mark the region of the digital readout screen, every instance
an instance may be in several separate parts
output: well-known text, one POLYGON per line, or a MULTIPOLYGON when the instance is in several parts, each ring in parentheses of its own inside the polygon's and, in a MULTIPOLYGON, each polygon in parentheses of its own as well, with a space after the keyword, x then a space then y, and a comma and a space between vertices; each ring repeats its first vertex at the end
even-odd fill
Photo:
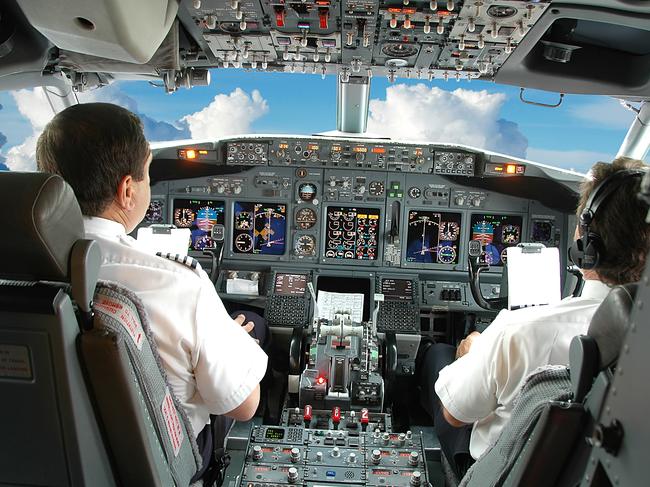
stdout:
POLYGON ((506 260, 506 249, 519 243, 521 238, 522 222, 522 217, 514 215, 486 214, 474 214, 471 218, 471 240, 480 240, 484 248, 486 262, 491 265, 496 266, 502 266, 506 260))
POLYGON ((326 245, 325 254, 326 258, 349 260, 377 260, 378 236, 380 225, 380 210, 375 208, 329 207, 327 211, 326 245))
POLYGON ((303 274, 299 274, 277 273, 275 277, 274 293, 280 295, 296 295, 300 296, 305 295, 307 283, 307 275, 303 274))
POLYGON ((285 430, 282 428, 277 428, 267 427, 265 433, 265 439, 270 440, 276 440, 276 441, 284 439, 285 434, 285 430))
POLYGON ((225 225, 224 205, 223 201, 202 200, 188 199, 175 199, 173 205, 173 224, 179 228, 190 228, 191 236, 190 250, 200 251, 206 248, 214 247, 214 243, 212 237, 212 230, 215 225, 225 225))
POLYGON ((280 255, 285 254, 286 228, 286 204, 243 202, 235 202, 234 206, 233 223, 234 228, 233 235, 233 252, 241 254, 280 255))
POLYGON ((434 264, 457 264, 459 260, 458 244, 462 226, 460 213, 437 212, 428 210, 410 210, 408 216, 406 262, 411 263, 434 264))
POLYGON ((402 279, 384 278, 381 282, 381 291, 384 295, 386 300, 394 300, 411 301, 413 297, 413 282, 409 279, 402 279))

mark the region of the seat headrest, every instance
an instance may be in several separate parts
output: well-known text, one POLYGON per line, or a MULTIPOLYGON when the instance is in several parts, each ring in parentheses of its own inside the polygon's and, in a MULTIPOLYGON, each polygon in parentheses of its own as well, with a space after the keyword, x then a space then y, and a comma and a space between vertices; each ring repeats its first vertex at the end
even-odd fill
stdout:
POLYGON ((599 365, 601 370, 612 365, 617 359, 628 327, 637 289, 637 284, 628 284, 614 287, 596 311, 590 323, 589 329, 587 334, 595 340, 598 346, 600 361, 599 365))
POLYGON ((81 211, 72 189, 59 175, 40 173, 0 172, 0 224, 3 228, 3 236, 0 240, 0 278, 16 280, 35 280, 70 281, 70 256, 71 250, 76 241, 85 237, 81 211))

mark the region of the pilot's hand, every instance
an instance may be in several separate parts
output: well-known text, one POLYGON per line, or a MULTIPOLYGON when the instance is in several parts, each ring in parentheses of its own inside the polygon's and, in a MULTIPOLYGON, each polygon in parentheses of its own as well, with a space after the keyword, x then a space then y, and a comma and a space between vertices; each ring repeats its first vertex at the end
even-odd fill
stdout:
POLYGON ((468 353, 471 347, 473 342, 476 337, 480 336, 480 332, 475 331, 470 333, 466 338, 462 340, 457 348, 456 353, 456 359, 461 357, 468 353))
POLYGON ((244 315, 240 314, 234 319, 239 325, 243 326, 243 328, 248 334, 252 331, 254 327, 254 322, 250 321, 244 325, 245 317, 244 315))

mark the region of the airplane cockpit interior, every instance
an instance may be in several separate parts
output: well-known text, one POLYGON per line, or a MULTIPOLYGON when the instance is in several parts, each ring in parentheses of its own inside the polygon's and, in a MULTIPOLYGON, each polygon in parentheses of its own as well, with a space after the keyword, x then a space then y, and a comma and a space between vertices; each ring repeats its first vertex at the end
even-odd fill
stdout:
MULTIPOLYGON (((154 254, 203 269, 226 309, 255 312, 269 323, 268 368, 260 387, 260 403, 251 421, 237 421, 226 435, 227 466, 217 482, 226 487, 335 487, 552 486, 646 486, 650 428, 644 413, 650 404, 647 386, 649 268, 638 284, 615 288, 595 313, 588 332, 571 345, 569 373, 572 395, 545 401, 513 443, 520 447, 511 463, 481 458, 464 478, 451 468, 423 402, 421 358, 436 343, 457 347, 469 335, 486 332, 501 311, 550 306, 580 293, 586 281, 568 256, 582 221, 576 214, 585 173, 541 163, 452 140, 445 142, 380 137, 368 132, 370 92, 374 80, 473 81, 515 87, 522 103, 553 111, 569 95, 600 95, 620 100, 635 112, 616 155, 645 160, 650 144, 650 3, 642 0, 208 0, 10 0, 0 4, 0 90, 41 89, 54 113, 123 80, 145 80, 173 103, 177 91, 208 86, 219 73, 236 70, 253 78, 260 72, 336 78, 336 127, 318 134, 245 133, 209 140, 151 142, 150 202, 146 215, 131 235, 154 254), (550 91, 557 100, 536 100, 531 90, 550 91)), ((61 178, 39 173, 0 171, 0 202, 3 233, 0 251, 0 485, 113 486, 190 484, 201 460, 185 414, 170 389, 146 318, 136 296, 97 279, 102 253, 85 235, 74 193, 61 178)), ((639 199, 650 203, 650 175, 643 175, 639 199)))

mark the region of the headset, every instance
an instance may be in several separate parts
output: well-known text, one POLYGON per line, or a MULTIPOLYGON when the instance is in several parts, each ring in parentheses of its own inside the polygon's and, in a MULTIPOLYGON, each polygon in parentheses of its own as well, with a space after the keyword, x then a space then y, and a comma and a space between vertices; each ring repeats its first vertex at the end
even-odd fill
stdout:
POLYGON ((629 177, 642 177, 646 174, 646 170, 640 169, 628 169, 615 172, 604 179, 591 193, 580 216, 580 235, 573 243, 569 249, 568 257, 571 262, 584 270, 595 269, 605 257, 606 251, 602 238, 598 233, 590 231, 590 227, 599 209, 611 194, 623 184, 629 177))

